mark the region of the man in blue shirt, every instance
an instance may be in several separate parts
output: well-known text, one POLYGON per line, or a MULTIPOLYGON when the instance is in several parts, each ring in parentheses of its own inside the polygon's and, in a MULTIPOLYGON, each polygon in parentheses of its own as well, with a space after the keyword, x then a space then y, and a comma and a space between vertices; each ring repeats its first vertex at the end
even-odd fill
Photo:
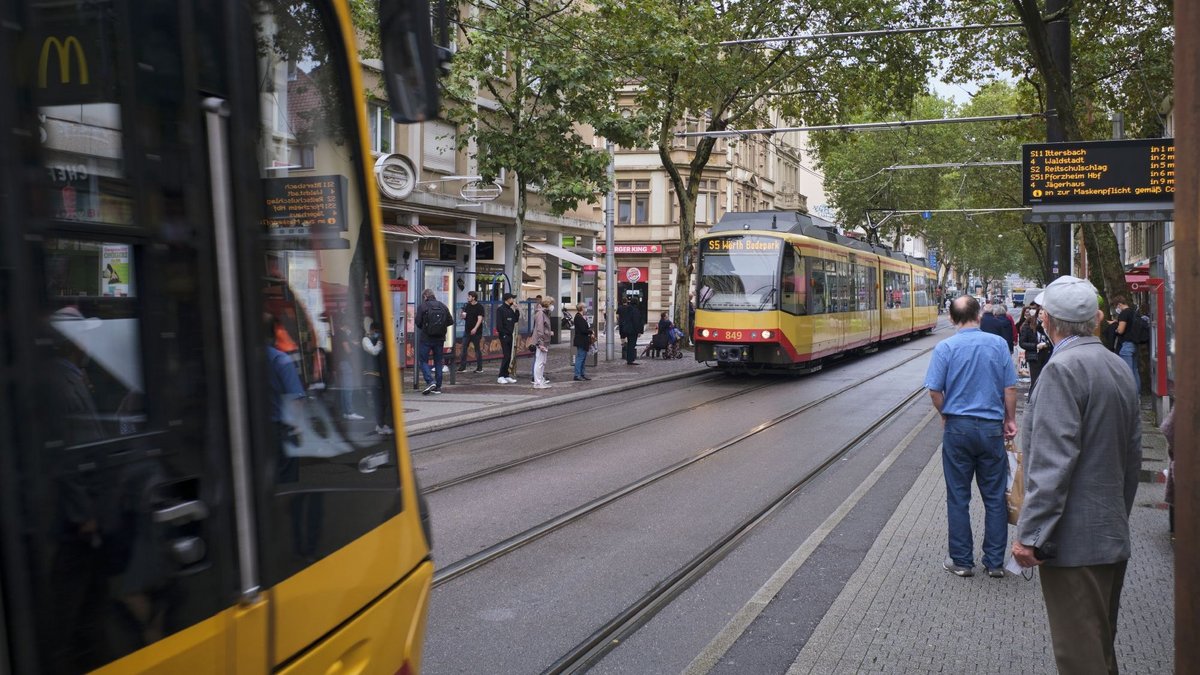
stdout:
POLYGON ((936 346, 924 383, 944 421, 943 466, 947 489, 948 556, 943 565, 947 571, 962 577, 973 576, 974 550, 969 511, 972 476, 977 483, 985 506, 984 563, 990 577, 1001 578, 1007 537, 1007 510, 1005 499, 1007 468, 1004 440, 1016 437, 1016 373, 1010 354, 1002 338, 980 331, 980 304, 973 296, 960 296, 951 303, 950 315, 958 333, 936 346))

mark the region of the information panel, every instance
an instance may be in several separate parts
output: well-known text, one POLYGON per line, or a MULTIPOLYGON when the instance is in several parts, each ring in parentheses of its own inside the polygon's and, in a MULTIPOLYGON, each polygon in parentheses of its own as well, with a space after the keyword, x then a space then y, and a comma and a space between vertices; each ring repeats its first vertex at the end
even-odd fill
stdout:
POLYGON ((1162 202, 1173 200, 1175 185, 1174 139, 1135 139, 1126 140, 1023 145, 1023 193, 1025 205, 1054 205, 1058 204, 1162 202))
POLYGON ((346 227, 344 197, 347 178, 339 175, 324 176, 292 177, 264 179, 264 187, 267 210, 263 224, 273 235, 302 234, 310 228, 344 231, 346 227))

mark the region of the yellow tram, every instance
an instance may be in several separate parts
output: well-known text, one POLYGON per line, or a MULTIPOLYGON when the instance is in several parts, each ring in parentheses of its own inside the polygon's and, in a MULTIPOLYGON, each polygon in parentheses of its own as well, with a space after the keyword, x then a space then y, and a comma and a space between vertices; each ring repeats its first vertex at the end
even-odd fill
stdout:
POLYGON ((762 211, 747 213, 728 213, 699 242, 699 262, 694 335, 696 359, 726 369, 812 370, 836 355, 875 348, 881 343, 931 331, 936 324, 935 274, 921 260, 838 234, 832 224, 802 212, 762 211))
MULTIPOLYGON (((0 0, 5 68, 0 68, 0 210, 0 626, 0 672, 318 673, 417 673, 432 571, 427 525, 404 436, 397 361, 355 37, 345 0, 198 0, 116 1, 0 0), (372 322, 384 330, 379 356, 338 355, 339 335, 358 342, 372 322)), ((436 115, 436 65, 426 0, 381 0, 386 76, 398 122, 436 115)))

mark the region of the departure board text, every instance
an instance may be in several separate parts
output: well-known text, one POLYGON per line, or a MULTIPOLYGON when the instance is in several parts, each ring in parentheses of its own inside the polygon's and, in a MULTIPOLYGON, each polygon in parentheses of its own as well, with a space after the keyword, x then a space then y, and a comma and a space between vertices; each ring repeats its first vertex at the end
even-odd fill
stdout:
POLYGON ((1101 203, 1159 202, 1173 200, 1175 180, 1173 139, 1136 139, 1130 140, 1023 145, 1023 188, 1025 205, 1101 203))

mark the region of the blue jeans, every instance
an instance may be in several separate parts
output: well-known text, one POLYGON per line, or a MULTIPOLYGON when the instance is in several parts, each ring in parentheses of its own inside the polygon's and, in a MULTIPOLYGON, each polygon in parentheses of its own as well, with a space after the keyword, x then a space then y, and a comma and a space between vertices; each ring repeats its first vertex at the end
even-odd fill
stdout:
POLYGON ((435 383, 438 388, 442 387, 443 372, 443 351, 441 342, 421 342, 418 360, 424 380, 426 384, 435 383), (431 355, 432 356, 436 378, 431 374, 428 362, 431 355))
POLYGON ((974 550, 970 519, 971 480, 973 475, 983 499, 985 509, 983 555, 983 565, 988 568, 999 568, 1003 566, 1007 539, 1007 507, 1005 497, 1007 474, 1007 458, 1005 453, 1002 422, 961 416, 947 416, 945 423, 943 442, 943 464, 947 493, 948 552, 955 564, 966 567, 974 567, 974 550))
POLYGON ((576 347, 576 352, 574 370, 574 377, 581 378, 585 376, 585 365, 588 354, 588 348, 580 347, 576 347))
POLYGON ((1134 378, 1135 386, 1135 390, 1140 393, 1141 387, 1140 375, 1138 367, 1137 352, 1137 345, 1132 342, 1123 342, 1119 349, 1118 354, 1121 358, 1131 369, 1134 378))

